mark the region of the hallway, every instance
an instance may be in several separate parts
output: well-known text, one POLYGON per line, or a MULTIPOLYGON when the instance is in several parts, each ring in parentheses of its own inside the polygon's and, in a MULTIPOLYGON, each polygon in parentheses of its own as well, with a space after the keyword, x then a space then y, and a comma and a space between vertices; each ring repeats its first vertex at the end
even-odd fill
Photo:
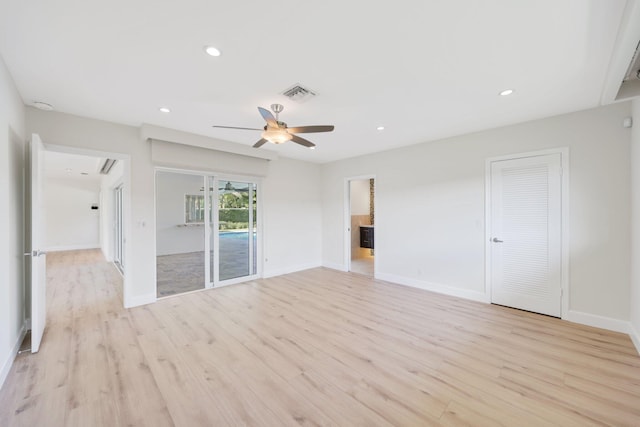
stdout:
POLYGON ((100 250, 54 252, 47 255, 47 324, 40 350, 37 354, 24 353, 18 356, 0 394, 0 426, 70 426, 113 426, 126 424, 143 425, 172 425, 154 380, 146 365, 134 331, 131 326, 130 312, 122 308, 122 278, 114 266, 105 261, 100 250))

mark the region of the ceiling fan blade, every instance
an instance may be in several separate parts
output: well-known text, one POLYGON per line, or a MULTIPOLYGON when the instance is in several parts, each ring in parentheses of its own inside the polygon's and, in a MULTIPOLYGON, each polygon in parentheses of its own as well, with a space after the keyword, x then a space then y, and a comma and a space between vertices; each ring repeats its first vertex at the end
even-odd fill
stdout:
POLYGON ((279 128, 278 124, 275 118, 271 112, 261 107, 257 107, 261 115, 270 127, 279 128))
POLYGON ((315 125, 313 126, 309 126, 291 127, 286 129, 291 133, 311 133, 330 132, 334 130, 334 125, 315 125))
POLYGON ((211 127, 216 128, 232 129, 249 130, 254 130, 261 131, 264 129, 254 128, 238 127, 228 126, 224 126, 214 125, 211 127))
POLYGON ((254 148, 258 148, 265 144, 267 142, 269 142, 265 139, 261 138, 258 142, 253 145, 254 148))
POLYGON ((309 148, 314 147, 315 147, 315 144, 307 140, 296 135, 291 134, 292 138, 291 140, 294 142, 309 148))

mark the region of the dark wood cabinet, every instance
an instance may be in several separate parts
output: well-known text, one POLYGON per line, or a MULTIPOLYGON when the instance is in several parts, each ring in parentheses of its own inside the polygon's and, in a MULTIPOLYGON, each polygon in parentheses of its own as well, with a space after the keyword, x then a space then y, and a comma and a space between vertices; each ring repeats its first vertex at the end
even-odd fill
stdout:
POLYGON ((360 247, 365 248, 374 249, 374 228, 370 226, 360 226, 360 247))

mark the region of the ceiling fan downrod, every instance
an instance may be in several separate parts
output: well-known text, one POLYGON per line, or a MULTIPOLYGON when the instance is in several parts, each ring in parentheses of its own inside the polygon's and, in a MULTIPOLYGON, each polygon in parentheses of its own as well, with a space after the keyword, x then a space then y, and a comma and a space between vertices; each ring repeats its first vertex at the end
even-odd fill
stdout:
POLYGON ((275 114, 276 121, 279 121, 279 113, 283 111, 284 107, 282 104, 271 104, 270 108, 275 114))

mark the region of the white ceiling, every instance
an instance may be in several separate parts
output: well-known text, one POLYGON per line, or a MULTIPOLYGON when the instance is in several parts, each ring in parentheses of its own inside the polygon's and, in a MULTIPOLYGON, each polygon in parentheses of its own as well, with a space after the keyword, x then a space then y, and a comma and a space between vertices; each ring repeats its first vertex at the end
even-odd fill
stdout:
POLYGON ((261 128, 264 124, 256 108, 278 102, 286 105, 280 119, 293 125, 335 124, 334 133, 305 135, 319 146, 313 151, 291 143, 265 146, 283 156, 318 162, 325 162, 509 124, 599 106, 626 0, 421 0, 384 2, 331 0, 312 2, 296 0, 247 1, 187 0, 179 1, 126 0, 98 1, 41 0, 17 1, 2 0, 0 22, 0 51, 26 104, 39 100, 53 104, 58 111, 132 125, 147 123, 250 145, 259 139, 259 132, 212 129, 212 124, 261 128), (317 91, 318 97, 299 105, 278 94, 297 82, 317 91), (203 53, 204 45, 214 45, 223 52, 217 59, 203 53), (512 96, 500 97, 497 93, 506 88, 516 89, 512 96), (170 107, 170 115, 158 112, 160 106, 170 107))
POLYGON ((60 179, 78 181, 99 185, 102 175, 98 172, 104 161, 105 160, 95 157, 50 151, 44 151, 44 167, 43 167, 45 179, 60 179))

